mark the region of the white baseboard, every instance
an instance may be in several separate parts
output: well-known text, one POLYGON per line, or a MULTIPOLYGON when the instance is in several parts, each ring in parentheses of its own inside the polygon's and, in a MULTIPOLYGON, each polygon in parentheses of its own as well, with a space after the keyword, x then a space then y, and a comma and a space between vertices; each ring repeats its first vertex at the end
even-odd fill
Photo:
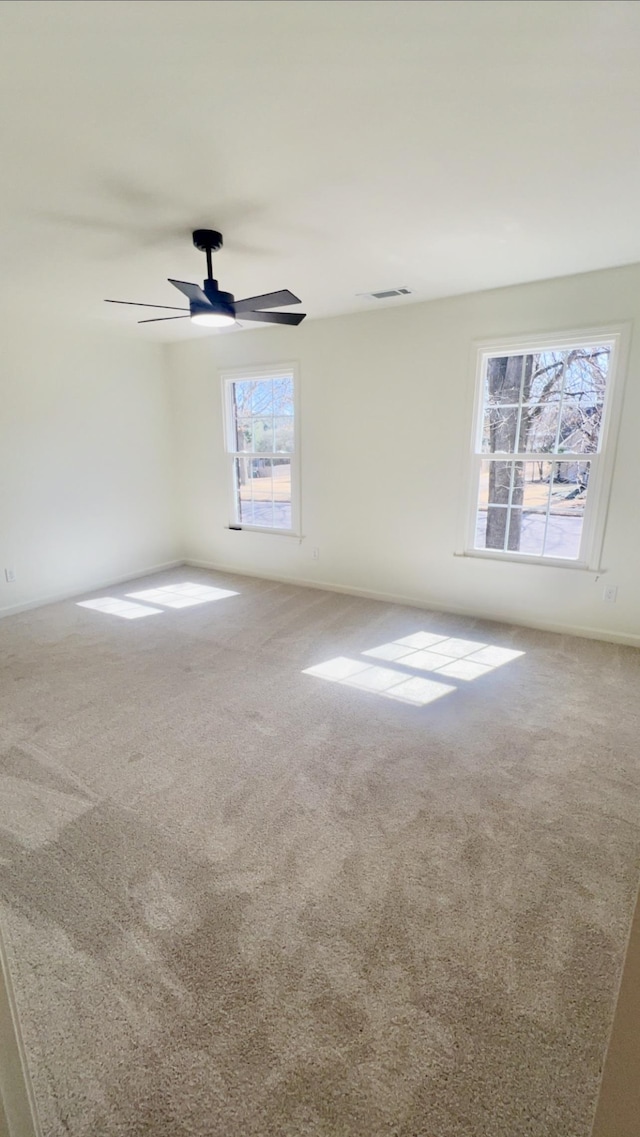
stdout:
POLYGON ((374 591, 322 581, 294 578, 266 572, 253 572, 235 567, 187 557, 182 563, 188 566, 236 575, 268 580, 304 587, 350 595, 442 613, 525 627, 555 633, 622 644, 627 646, 640 647, 640 634, 623 633, 585 626, 533 620, 520 617, 509 617, 491 610, 473 610, 433 600, 427 600, 400 594, 374 591))
POLYGON ((11 606, 0 608, 0 618, 8 616, 79 596, 86 593, 112 587, 133 580, 178 567, 185 563, 182 558, 133 571, 119 577, 103 578, 94 582, 89 581, 74 589, 48 595, 11 606))
POLYGON ((270 573, 265 571, 254 572, 228 565, 191 557, 185 557, 132 571, 120 576, 86 583, 83 587, 52 594, 12 606, 0 608, 0 618, 68 599, 93 591, 114 586, 185 565, 206 570, 274 581, 291 585, 339 593, 432 611, 491 621, 503 624, 507 623, 549 632, 616 643, 640 648, 640 634, 626 633, 587 626, 528 619, 520 616, 509 617, 489 609, 473 610, 443 602, 394 593, 364 589, 355 586, 270 573))

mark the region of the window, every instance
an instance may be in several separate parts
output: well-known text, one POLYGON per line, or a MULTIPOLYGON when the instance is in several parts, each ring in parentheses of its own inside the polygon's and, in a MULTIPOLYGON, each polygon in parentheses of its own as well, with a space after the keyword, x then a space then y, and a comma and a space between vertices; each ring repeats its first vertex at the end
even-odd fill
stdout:
POLYGON ((611 411, 614 368, 621 332, 580 338, 559 337, 536 343, 480 350, 474 434, 473 497, 466 551, 481 555, 593 566, 598 557, 604 529, 607 481, 611 471, 611 460, 605 469, 605 440, 612 451, 611 411))
POLYGON ((229 376, 223 376, 226 412, 226 447, 229 458, 232 495, 231 524, 239 527, 292 533, 298 532, 297 427, 295 409, 295 381, 293 367, 287 367, 276 370, 262 370, 258 373, 229 376))

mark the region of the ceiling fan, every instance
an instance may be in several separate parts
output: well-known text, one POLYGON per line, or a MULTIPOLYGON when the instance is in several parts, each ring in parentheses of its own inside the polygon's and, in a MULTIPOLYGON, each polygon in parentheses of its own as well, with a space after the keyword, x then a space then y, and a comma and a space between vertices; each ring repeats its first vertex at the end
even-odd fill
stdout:
POLYGON ((300 299, 287 289, 242 299, 237 301, 231 293, 220 290, 212 274, 212 253, 219 250, 223 243, 222 235, 214 230, 200 229, 193 232, 193 245, 207 255, 207 278, 203 283, 203 289, 198 284, 168 279, 189 301, 189 308, 113 300, 104 302, 186 312, 185 316, 148 318, 137 323, 159 322, 163 320, 191 319, 194 324, 218 328, 232 326, 237 320, 289 325, 299 325, 305 317, 306 313, 274 312, 263 310, 301 303, 300 299))

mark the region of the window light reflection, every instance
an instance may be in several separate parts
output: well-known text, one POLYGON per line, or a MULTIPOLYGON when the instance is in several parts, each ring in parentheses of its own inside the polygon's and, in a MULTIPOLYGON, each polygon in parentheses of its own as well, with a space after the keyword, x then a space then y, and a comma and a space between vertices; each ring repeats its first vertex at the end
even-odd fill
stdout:
POLYGON ((416 676, 412 677, 403 672, 344 657, 338 657, 325 663, 305 669, 303 673, 359 689, 378 693, 390 698, 416 705, 423 706, 455 690, 453 686, 416 676))
POLYGON ((363 651, 362 655, 387 660, 393 660, 396 664, 421 671, 430 671, 447 677, 468 680, 476 679, 521 656, 523 652, 480 642, 436 635, 431 633, 420 632, 413 635, 363 651), (414 650, 407 651, 408 646, 414 650))
POLYGON ((521 651, 477 641, 449 637, 422 631, 363 651, 361 659, 340 656, 304 670, 303 673, 351 687, 372 692, 415 705, 423 706, 459 688, 441 679, 471 681, 480 678, 523 655, 521 651), (384 666, 368 662, 372 658, 392 666, 384 666), (424 672, 434 673, 432 678, 426 678, 424 672))
POLYGON ((114 615, 126 619, 136 619, 155 614, 163 614, 161 609, 134 603, 115 597, 103 597, 93 600, 78 602, 78 606, 99 611, 109 615, 114 615))
POLYGON ((190 582, 183 582, 127 594, 129 599, 108 596, 76 603, 80 606, 127 619, 135 619, 155 614, 161 614, 168 608, 181 609, 225 598, 240 595, 237 592, 190 582))
POLYGON ((189 582, 184 582, 126 594, 134 599, 157 604, 171 608, 184 608, 210 602, 239 594, 237 592, 189 582))

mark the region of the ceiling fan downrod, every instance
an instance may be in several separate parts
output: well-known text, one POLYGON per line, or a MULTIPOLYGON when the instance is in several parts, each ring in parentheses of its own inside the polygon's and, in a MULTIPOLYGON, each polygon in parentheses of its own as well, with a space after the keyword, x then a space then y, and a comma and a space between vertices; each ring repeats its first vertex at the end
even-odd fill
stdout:
POLYGON ((212 253, 217 251, 222 247, 223 241, 222 234, 216 231, 205 229, 199 229, 192 232, 194 246, 199 250, 206 253, 208 280, 213 280, 212 263, 212 253))

